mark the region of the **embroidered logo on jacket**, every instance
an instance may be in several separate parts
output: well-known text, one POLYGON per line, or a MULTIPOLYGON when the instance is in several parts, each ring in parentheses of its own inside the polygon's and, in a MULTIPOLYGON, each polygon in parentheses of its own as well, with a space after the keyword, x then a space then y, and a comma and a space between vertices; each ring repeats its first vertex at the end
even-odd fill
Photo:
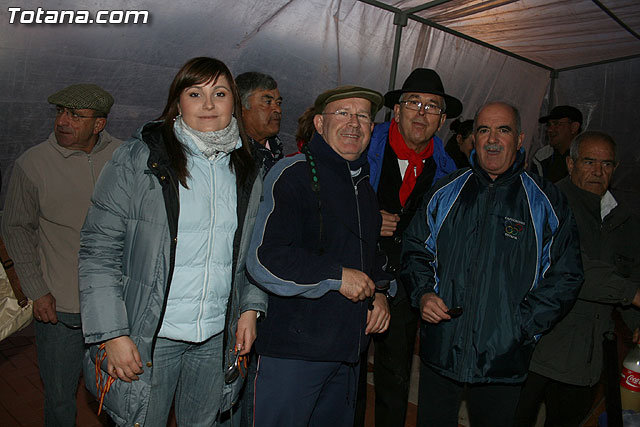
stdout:
POLYGON ((518 236, 524 231, 525 222, 509 217, 504 217, 504 235, 509 238, 516 240, 518 240, 518 236))

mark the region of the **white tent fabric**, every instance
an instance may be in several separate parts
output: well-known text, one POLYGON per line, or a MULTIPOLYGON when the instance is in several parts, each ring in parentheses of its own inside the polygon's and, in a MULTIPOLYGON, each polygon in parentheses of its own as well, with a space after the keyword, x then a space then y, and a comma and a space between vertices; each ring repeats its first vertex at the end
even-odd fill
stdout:
POLYGON ((470 0, 428 1, 405 0, 399 1, 381 0, 380 2, 405 11, 434 4, 442 3, 414 13, 422 18, 555 69, 559 69, 606 60, 640 54, 640 44, 636 35, 640 32, 640 9, 637 0, 602 0, 601 4, 637 34, 634 36, 608 15, 592 0, 470 0))
MULTIPOLYGON (((108 131, 117 137, 126 138, 145 122, 160 115, 172 77, 185 61, 195 56, 213 56, 223 60, 235 74, 255 70, 273 75, 284 98, 281 135, 287 151, 293 151, 297 118, 323 90, 343 84, 360 84, 386 93, 392 68, 395 28, 394 13, 357 0, 316 1, 312 0, 195 0, 187 3, 164 0, 53 0, 46 2, 24 0, 15 5, 22 10, 88 10, 93 17, 98 10, 148 10, 149 22, 145 24, 39 24, 11 23, 7 9, 0 11, 0 167, 3 177, 1 207, 13 161, 26 149, 45 139, 53 127, 53 109, 45 102, 48 95, 70 84, 90 81, 100 85, 113 94, 116 102, 109 117, 108 131)), ((576 65, 639 52, 640 42, 596 26, 585 4, 590 0, 522 0, 471 14, 471 10, 498 1, 438 1, 442 5, 417 13, 441 24, 487 41, 553 68, 576 65), (562 42, 550 47, 551 34, 562 42), (565 37, 562 28, 573 29, 565 37), (615 42, 602 48, 609 39, 615 42)), ((548 110, 551 75, 548 70, 410 19, 402 34, 396 83, 398 88, 414 67, 429 67, 438 70, 447 91, 464 102, 463 118, 472 118, 478 107, 489 100, 506 100, 521 109, 526 147, 531 151, 544 143, 536 118, 548 110)), ((575 104, 585 113, 586 127, 608 131, 620 142, 629 171, 637 166, 640 150, 635 125, 638 119, 640 59, 634 57, 625 61, 559 73, 551 103, 575 104)), ((639 7, 636 0, 606 0, 606 4, 626 19, 626 24, 639 29, 639 7)), ((383 2, 388 7, 410 8, 425 2, 409 1, 383 2)), ((627 190, 637 199, 639 179, 632 179, 627 190)), ((438 134, 446 139, 450 120, 438 134)))

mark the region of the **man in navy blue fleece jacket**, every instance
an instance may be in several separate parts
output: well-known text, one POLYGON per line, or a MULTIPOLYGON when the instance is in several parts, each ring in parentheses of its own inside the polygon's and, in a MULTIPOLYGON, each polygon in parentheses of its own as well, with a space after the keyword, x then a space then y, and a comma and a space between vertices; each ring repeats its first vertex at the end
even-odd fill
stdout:
POLYGON ((383 102, 382 94, 361 87, 343 86, 323 93, 316 99, 314 123, 317 132, 305 152, 278 162, 267 175, 247 265, 252 279, 269 293, 268 313, 259 325, 256 349, 259 356, 256 384, 255 427, 316 425, 351 426, 353 422, 360 355, 367 347, 368 334, 383 332, 389 325, 389 310, 385 295, 375 292, 375 282, 387 280, 377 248, 381 222, 376 195, 369 182, 369 168, 365 152, 373 126, 373 118, 383 102))

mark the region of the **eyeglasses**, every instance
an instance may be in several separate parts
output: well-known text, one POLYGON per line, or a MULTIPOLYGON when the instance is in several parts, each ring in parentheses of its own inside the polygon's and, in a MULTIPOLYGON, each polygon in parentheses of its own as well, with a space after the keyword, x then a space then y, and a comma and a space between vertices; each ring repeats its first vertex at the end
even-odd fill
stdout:
POLYGON ((349 122, 354 115, 359 123, 368 124, 372 123, 372 118, 369 114, 363 113, 350 113, 344 110, 339 110, 329 113, 322 113, 322 115, 331 115, 335 117, 335 119, 341 122, 349 122))
POLYGON ((425 114, 441 115, 442 111, 442 108, 436 104, 430 103, 422 103, 421 101, 411 100, 407 100, 405 101, 401 101, 400 103, 405 105, 406 108, 411 110, 418 111, 424 109, 425 114))
POLYGON ((90 118, 95 118, 102 117, 97 115, 91 116, 85 116, 78 113, 77 113, 75 109, 71 109, 64 107, 60 106, 56 106, 55 111, 56 109, 56 117, 60 116, 66 113, 71 120, 76 121, 80 121, 81 119, 90 118))

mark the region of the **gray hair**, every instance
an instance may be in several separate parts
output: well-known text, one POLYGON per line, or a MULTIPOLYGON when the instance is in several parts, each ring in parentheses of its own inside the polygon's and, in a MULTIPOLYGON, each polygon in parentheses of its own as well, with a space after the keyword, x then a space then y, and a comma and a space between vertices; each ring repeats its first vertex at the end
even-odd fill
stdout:
POLYGON ((258 72, 246 72, 237 76, 235 80, 241 100, 242 104, 245 109, 250 109, 249 98, 254 91, 259 90, 273 90, 277 88, 277 82, 269 75, 258 72))
POLYGON ((585 140, 595 139, 603 141, 610 145, 614 153, 614 159, 616 163, 618 162, 617 153, 617 145, 613 139, 610 135, 604 132, 598 131, 584 131, 575 137, 571 143, 570 148, 570 156, 574 161, 578 160, 579 156, 579 152, 580 146, 585 140))
POLYGON ((498 104, 503 105, 511 109, 515 118, 516 131, 516 135, 520 135, 522 131, 521 122, 521 117, 518 109, 514 106, 508 103, 501 101, 494 101, 485 104, 478 109, 474 117, 474 123, 473 128, 475 133, 478 120, 479 113, 486 107, 490 105, 496 105, 498 104))

